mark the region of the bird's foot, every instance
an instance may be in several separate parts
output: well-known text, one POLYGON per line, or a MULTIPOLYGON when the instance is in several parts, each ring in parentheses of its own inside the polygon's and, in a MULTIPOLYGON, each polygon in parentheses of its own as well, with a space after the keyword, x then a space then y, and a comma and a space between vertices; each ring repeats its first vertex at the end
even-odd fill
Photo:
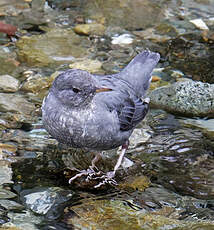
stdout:
POLYGON ((73 177, 69 179, 69 184, 70 184, 75 180, 78 178, 83 177, 81 176, 86 176, 85 182, 96 181, 100 181, 96 186, 95 184, 94 188, 98 188, 104 185, 108 185, 106 184, 113 185, 118 185, 116 181, 116 180, 113 179, 115 175, 115 172, 113 171, 108 172, 105 174, 104 172, 97 170, 97 168, 91 167, 86 170, 82 170, 77 174, 73 177), (95 171, 96 168, 97 171, 95 171))
POLYGON ((113 179, 115 175, 115 171, 111 171, 109 172, 108 172, 100 177, 97 177, 97 179, 101 179, 102 181, 98 184, 94 186, 94 188, 98 188, 104 185, 110 184, 108 185, 113 185, 117 186, 118 185, 117 181, 113 179))

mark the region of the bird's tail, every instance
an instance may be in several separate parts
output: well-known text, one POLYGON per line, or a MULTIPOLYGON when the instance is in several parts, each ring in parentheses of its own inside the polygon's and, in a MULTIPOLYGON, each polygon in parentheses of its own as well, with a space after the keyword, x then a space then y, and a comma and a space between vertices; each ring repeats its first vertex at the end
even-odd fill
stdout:
POLYGON ((144 96, 146 91, 149 87, 151 80, 151 74, 153 70, 157 64, 160 58, 160 57, 159 53, 155 53, 148 50, 146 50, 137 55, 122 71, 119 75, 122 79, 128 82, 140 96, 144 96))

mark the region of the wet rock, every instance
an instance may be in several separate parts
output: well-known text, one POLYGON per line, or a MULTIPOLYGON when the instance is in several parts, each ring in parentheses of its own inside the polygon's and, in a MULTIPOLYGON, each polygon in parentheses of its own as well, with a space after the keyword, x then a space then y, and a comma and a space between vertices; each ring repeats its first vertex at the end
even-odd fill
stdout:
POLYGON ((0 114, 0 131, 1 129, 3 130, 7 128, 11 129, 15 129, 20 128, 26 126, 26 128, 30 126, 29 124, 37 120, 37 117, 29 116, 25 114, 21 114, 10 112, 4 112, 0 114))
POLYGON ((152 106, 163 109, 169 112, 186 116, 191 116, 214 117, 214 106, 213 108, 214 100, 214 85, 206 83, 190 81, 186 81, 184 82, 178 82, 166 87, 162 87, 152 91, 150 95, 151 103, 152 106))
POLYGON ((38 67, 54 65, 58 65, 70 62, 76 58, 82 57, 87 54, 87 48, 89 48, 89 41, 85 38, 79 36, 75 34, 72 30, 58 29, 52 29, 45 34, 39 35, 34 35, 30 37, 25 36, 20 39, 16 44, 19 49, 18 54, 19 60, 26 63, 30 66, 38 67))
POLYGON ((161 35, 157 34, 157 33, 154 28, 148 28, 148 29, 140 31, 136 31, 132 32, 138 37, 142 38, 146 40, 152 40, 154 42, 164 42, 170 39, 171 39, 171 37, 166 35, 161 35))
POLYGON ((17 67, 19 66, 19 62, 16 61, 16 54, 6 47, 0 47, 0 64, 1 66, 0 71, 0 75, 8 75, 12 74, 13 75, 16 71, 17 67))
POLYGON ((105 26, 101 24, 93 23, 89 23, 91 24, 81 24, 77 25, 74 27, 74 31, 78 34, 85 35, 100 35, 100 36, 104 34, 105 30, 105 26))
POLYGON ((24 208, 24 206, 16 202, 11 200, 1 199, 0 200, 0 205, 9 211, 14 210, 23 210, 24 208))
POLYGON ((0 189, 0 199, 6 199, 15 198, 17 195, 14 193, 8 190, 1 188, 0 189))
POLYGON ((16 31, 17 31, 17 27, 14 26, 10 24, 6 24, 0 21, 0 32, 7 34, 9 36, 14 36, 16 31))
POLYGON ((208 138, 214 139, 214 119, 206 119, 208 120, 202 119, 194 119, 188 118, 186 119, 182 119, 181 122, 188 126, 192 127, 196 127, 200 129, 205 134, 203 135, 210 137, 208 138))
POLYGON ((37 74, 32 73, 32 75, 28 77, 26 81, 23 84, 21 88, 21 90, 25 91, 26 92, 30 92, 36 94, 40 94, 44 95, 44 91, 45 93, 51 85, 53 78, 52 77, 48 77, 42 76, 43 75, 37 73, 37 74))
POLYGON ((162 43, 162 47, 165 47, 165 50, 160 50, 163 56, 167 57, 171 67, 179 70, 185 73, 185 75, 189 75, 194 80, 199 80, 203 82, 214 83, 213 72, 213 53, 211 47, 205 42, 202 40, 207 39, 204 35, 204 31, 202 34, 198 32, 199 33, 193 32, 187 32, 181 35, 166 42, 162 43))
POLYGON ((9 75, 0 75, 0 91, 5 92, 14 92, 18 91, 19 87, 19 81, 15 78, 9 75))
POLYGON ((31 5, 33 10, 42 11, 44 10, 45 0, 31 0, 32 2, 32 4, 31 5))
MULTIPOLYGON (((128 152, 133 152, 140 151, 141 147, 142 144, 148 141, 151 136, 148 131, 149 131, 149 128, 145 126, 141 125, 143 126, 142 128, 138 128, 134 129, 133 133, 132 134, 129 139, 130 142, 128 152)), ((143 122, 142 123, 143 125, 143 122)))
POLYGON ((87 16, 91 19, 105 18, 107 25, 115 26, 119 26, 128 29, 144 28, 157 22, 163 17, 163 10, 160 10, 158 4, 153 3, 150 1, 141 1, 137 0, 127 1, 112 0, 108 1, 103 0, 95 2, 93 0, 89 0, 84 6, 84 11, 87 16))
MULTIPOLYGON (((182 199, 182 196, 173 192, 170 190, 163 188, 165 187, 155 185, 153 184, 154 185, 147 188, 146 188, 144 192, 140 194, 138 202, 142 205, 143 205, 144 201, 146 205, 154 210, 157 210, 165 206, 170 207, 176 207, 179 200, 182 199)), ((180 208, 180 207, 181 206, 177 207, 180 208)), ((185 209, 181 210, 184 211, 184 210, 185 209)))
POLYGON ((22 95, 5 93, 0 93, 0 111, 3 112, 13 112, 22 114, 27 115, 31 115, 35 108, 34 104, 31 103, 26 100, 22 95))
POLYGON ((113 36, 112 38, 112 42, 110 42, 114 45, 122 45, 120 46, 124 45, 128 45, 132 43, 133 41, 133 39, 131 35, 129 34, 123 34, 121 35, 113 36))
MULTIPOLYGON (((13 172, 12 171, 11 164, 10 162, 5 160, 1 160, 0 163, 0 185, 5 184, 9 184, 13 183, 12 180, 12 176, 13 172)), ((15 197, 16 196, 14 193, 14 196, 12 195, 13 193, 11 193, 11 197, 10 196, 10 191, 5 190, 5 194, 4 191, 0 192, 0 198, 11 198, 15 197), (8 196, 9 194, 9 197, 8 196)), ((2 158, 1 152, 0 155, 2 158)))
POLYGON ((201 19, 194 19, 189 21, 194 24, 198 29, 205 30, 209 30, 209 29, 205 22, 201 19))
POLYGON ((100 61, 96 60, 86 59, 81 59, 83 60, 78 60, 73 63, 69 65, 70 68, 79 69, 85 70, 91 73, 102 73, 101 69, 102 63, 100 61))
POLYGON ((21 198, 24 204, 32 211, 36 213, 41 215, 45 215, 49 219, 56 219, 59 217, 60 213, 60 209, 62 209, 64 204, 70 200, 72 198, 73 194, 74 193, 69 190, 65 190, 61 188, 57 187, 53 187, 45 188, 40 187, 40 188, 31 189, 29 190, 25 190, 21 192, 21 198))
POLYGON ((122 229, 126 230, 130 229, 134 229, 138 230, 143 229, 147 230, 160 229, 176 229, 182 230, 189 229, 193 229, 197 228, 202 229, 207 226, 209 228, 214 226, 212 222, 207 221, 205 222, 201 221, 197 222, 192 221, 186 222, 178 219, 179 215, 172 215, 173 209, 174 208, 166 207, 156 212, 148 212, 144 209, 135 204, 130 200, 129 201, 111 200, 93 200, 95 201, 85 199, 83 204, 77 205, 66 209, 66 213, 65 215, 66 221, 69 226, 77 227, 81 229, 84 228, 88 228, 92 227, 96 229, 122 229), (73 211, 77 216, 72 215, 73 211), (69 208, 72 212, 69 212, 69 208))
POLYGON ((17 146, 13 144, 10 144, 0 143, 0 158, 2 158, 1 154, 2 155, 3 154, 7 155, 5 154, 15 154, 15 153, 17 150, 17 146))
POLYGON ((23 10, 28 9, 30 8, 28 3, 26 1, 18 0, 12 0, 9 2, 6 0, 2 0, 0 4, 0 16, 18 16, 18 14, 22 13, 23 10))
POLYGON ((9 222, 2 225, 2 227, 6 229, 10 229, 11 228, 15 230, 17 227, 17 230, 22 229, 37 230, 41 229, 40 228, 36 226, 42 222, 42 220, 40 217, 36 216, 31 212, 27 210, 20 212, 8 212, 7 216, 8 216, 10 220, 9 222))
POLYGON ((125 182, 119 185, 120 188, 125 190, 132 191, 134 190, 135 191, 137 190, 142 192, 143 191, 150 186, 151 183, 148 177, 144 176, 136 176, 134 179, 131 175, 129 179, 128 177, 125 182))

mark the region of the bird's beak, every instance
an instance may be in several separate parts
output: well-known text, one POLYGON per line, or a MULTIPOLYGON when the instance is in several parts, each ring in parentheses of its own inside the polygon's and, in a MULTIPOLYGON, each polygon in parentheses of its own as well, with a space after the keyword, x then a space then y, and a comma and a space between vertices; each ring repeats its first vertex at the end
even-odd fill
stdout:
POLYGON ((97 93, 104 92, 112 91, 112 89, 108 88, 96 88, 95 92, 97 93))

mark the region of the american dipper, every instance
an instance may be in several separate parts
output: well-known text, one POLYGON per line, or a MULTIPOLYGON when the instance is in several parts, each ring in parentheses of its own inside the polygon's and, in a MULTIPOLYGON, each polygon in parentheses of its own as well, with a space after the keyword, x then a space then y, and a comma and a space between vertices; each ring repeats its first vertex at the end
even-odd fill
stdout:
POLYGON ((148 89, 151 81, 151 74, 153 69, 159 61, 160 55, 156 53, 146 50, 137 55, 121 72, 113 75, 100 75, 90 74, 89 72, 77 69, 73 69, 65 71, 58 75, 43 102, 42 109, 42 117, 44 126, 49 133, 53 137, 63 144, 77 148, 84 148, 99 151, 112 149, 122 145, 122 150, 113 171, 103 174, 95 172, 95 164, 98 154, 92 162, 92 165, 87 170, 83 170, 69 180, 69 184, 75 179, 83 175, 87 175, 87 180, 92 178, 94 175, 99 178, 104 180, 94 187, 99 187, 104 184, 117 184, 113 178, 122 161, 124 155, 128 147, 128 140, 135 127, 144 118, 148 111, 149 105, 149 99, 144 97, 147 89, 148 89))

